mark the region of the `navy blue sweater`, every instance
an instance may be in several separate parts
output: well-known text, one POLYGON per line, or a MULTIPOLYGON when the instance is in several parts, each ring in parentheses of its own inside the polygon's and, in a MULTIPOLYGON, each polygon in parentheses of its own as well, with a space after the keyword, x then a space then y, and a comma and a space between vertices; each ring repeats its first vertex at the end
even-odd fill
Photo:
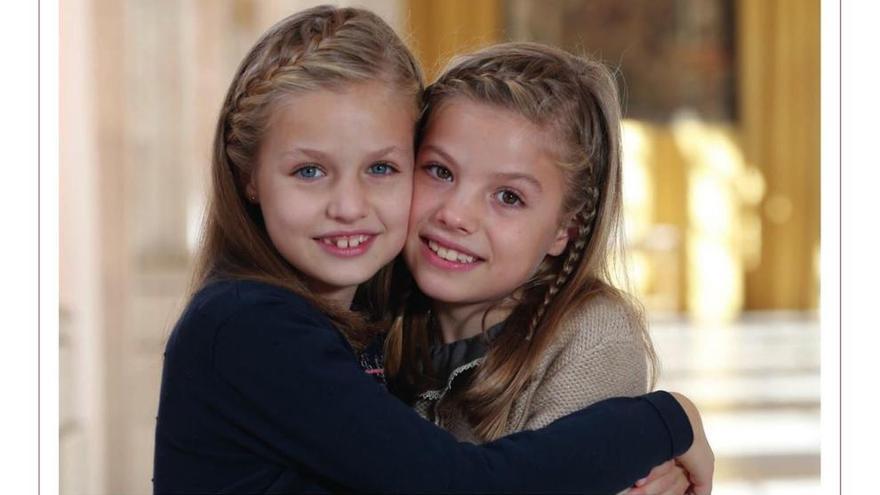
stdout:
POLYGON ((154 493, 285 493, 307 491, 411 492, 550 492, 613 493, 631 484, 654 466, 685 451, 692 443, 692 432, 684 411, 668 393, 658 392, 637 398, 608 399, 562 419, 541 430, 520 433, 480 446, 457 442, 451 435, 418 416, 362 371, 351 347, 325 316, 304 300, 283 289, 255 282, 229 281, 210 284, 192 299, 170 336, 166 349, 155 443, 154 493))

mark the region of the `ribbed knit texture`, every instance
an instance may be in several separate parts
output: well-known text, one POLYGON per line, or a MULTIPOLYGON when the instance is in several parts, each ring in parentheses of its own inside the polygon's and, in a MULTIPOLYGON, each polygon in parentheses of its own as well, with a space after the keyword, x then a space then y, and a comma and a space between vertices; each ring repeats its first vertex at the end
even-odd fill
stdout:
MULTIPOLYGON (((641 321, 624 303, 606 295, 598 295, 592 298, 563 322, 563 327, 557 338, 546 351, 529 386, 514 404, 504 435, 525 429, 532 430, 545 426, 557 419, 601 400, 613 397, 631 397, 646 393, 648 388, 647 355, 640 331, 641 321)), ((436 401, 423 399, 416 401, 415 408, 419 413, 443 427, 460 440, 478 443, 473 431, 462 412, 442 398, 436 401)))

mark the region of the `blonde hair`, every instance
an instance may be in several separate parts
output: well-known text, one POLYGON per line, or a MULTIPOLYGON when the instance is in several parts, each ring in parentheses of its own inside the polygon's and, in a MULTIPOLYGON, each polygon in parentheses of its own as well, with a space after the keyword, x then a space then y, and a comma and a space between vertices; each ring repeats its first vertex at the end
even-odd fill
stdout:
POLYGON ((378 80, 385 82, 412 98, 414 115, 417 110, 424 84, 421 71, 411 52, 389 26, 377 15, 363 9, 320 6, 290 16, 277 23, 262 36, 244 58, 229 88, 218 119, 214 141, 211 173, 212 181, 207 215, 193 282, 193 291, 216 279, 243 279, 259 281, 285 288, 308 300, 329 316, 355 348, 362 348, 372 335, 362 317, 345 308, 339 308, 310 294, 299 271, 280 254, 269 238, 259 207, 246 199, 246 184, 257 163, 258 152, 272 112, 281 100, 292 95, 319 89, 336 89, 348 84, 378 80))
MULTIPOLYGON (((547 257, 531 280, 512 296, 516 304, 502 331, 491 343, 486 358, 463 390, 453 397, 474 428, 476 435, 486 441, 503 435, 514 401, 528 384, 544 351, 560 332, 561 324, 569 313, 600 293, 609 295, 629 308, 640 328, 653 379, 657 361, 638 303, 612 285, 614 265, 611 253, 620 248, 622 199, 621 192, 620 110, 614 77, 603 64, 548 46, 532 43, 503 43, 452 60, 439 77, 425 92, 425 105, 420 125, 422 133, 439 107, 453 98, 460 98, 513 111, 555 134, 562 167, 569 185, 563 201, 563 222, 569 222, 572 235, 564 252, 558 257, 547 257)), ((402 389, 413 395, 439 384, 431 374, 428 353, 432 324, 427 313, 430 303, 416 288, 411 288, 406 303, 400 305, 386 343, 386 371, 402 389)))

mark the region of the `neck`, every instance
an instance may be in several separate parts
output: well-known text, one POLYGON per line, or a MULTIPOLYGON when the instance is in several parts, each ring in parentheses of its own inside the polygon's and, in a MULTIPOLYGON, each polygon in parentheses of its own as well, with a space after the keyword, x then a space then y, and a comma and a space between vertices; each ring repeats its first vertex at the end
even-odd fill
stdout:
POLYGON ((495 301, 472 304, 458 304, 435 301, 432 306, 440 327, 440 337, 444 343, 449 343, 479 335, 484 329, 483 324, 484 320, 486 329, 505 320, 512 313, 513 305, 495 301))

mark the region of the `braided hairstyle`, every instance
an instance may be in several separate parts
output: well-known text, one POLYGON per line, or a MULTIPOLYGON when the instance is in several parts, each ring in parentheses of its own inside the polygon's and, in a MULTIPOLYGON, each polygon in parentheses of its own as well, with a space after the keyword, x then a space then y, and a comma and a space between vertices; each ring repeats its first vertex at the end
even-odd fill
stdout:
POLYGON ((246 185, 257 164, 258 153, 272 112, 289 96, 320 89, 340 89, 346 85, 378 80, 412 99, 413 116, 417 114, 423 88, 423 79, 419 66, 404 43, 380 17, 364 9, 321 6, 302 11, 280 21, 263 34, 242 61, 229 88, 219 116, 214 139, 211 173, 212 180, 209 203, 192 288, 194 292, 210 281, 225 278, 257 280, 286 288, 309 300, 330 317, 355 348, 362 348, 371 336, 362 318, 346 308, 338 308, 312 296, 305 286, 300 272, 283 258, 271 242, 265 227, 260 209, 246 198, 246 185))
MULTIPOLYGON (((437 110, 452 100, 462 98, 517 113, 554 135, 556 152, 568 186, 562 202, 561 226, 568 226, 570 239, 561 256, 546 257, 532 278, 509 298, 515 304, 504 329, 491 343, 486 358, 464 388, 452 398, 468 418, 477 436, 484 440, 496 439, 506 431, 508 418, 516 398, 526 389, 544 350, 553 342, 567 314, 600 292, 612 296, 630 308, 635 321, 642 322, 638 304, 611 284, 613 267, 610 255, 619 246, 621 206, 620 110, 614 77, 603 64, 542 44, 516 42, 499 44, 453 59, 435 82, 426 89, 418 134, 422 136, 437 110)), ((411 303, 400 312, 386 343, 386 371, 401 388, 412 395, 438 384, 425 371, 431 368, 425 356, 433 329, 431 320, 419 319, 412 308, 426 305, 411 303)), ((655 357, 644 323, 642 337, 654 376, 655 357)), ((416 302, 426 297, 414 290, 416 302)))

